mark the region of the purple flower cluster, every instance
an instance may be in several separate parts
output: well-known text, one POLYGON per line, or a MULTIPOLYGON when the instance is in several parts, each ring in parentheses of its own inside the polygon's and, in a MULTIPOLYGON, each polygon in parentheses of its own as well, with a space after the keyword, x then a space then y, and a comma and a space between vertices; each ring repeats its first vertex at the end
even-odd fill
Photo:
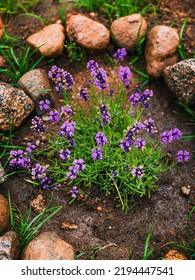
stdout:
POLYGON ((57 110, 53 111, 55 112, 51 111, 50 110, 49 116, 50 122, 54 122, 59 123, 60 121, 60 112, 57 110))
POLYGON ((153 91, 151 90, 146 89, 142 94, 139 90, 137 90, 129 97, 129 101, 131 102, 133 107, 136 107, 139 103, 142 107, 147 108, 148 106, 148 102, 151 96, 153 96, 153 91))
POLYGON ((64 89, 69 92, 72 91, 72 87, 74 83, 74 80, 71 74, 63 69, 54 65, 48 73, 48 78, 54 82, 56 86, 55 85, 55 90, 58 92, 62 91, 64 89))
POLYGON ((91 70, 91 75, 94 76, 95 76, 96 70, 97 70, 99 66, 98 63, 97 63, 93 60, 89 60, 87 63, 87 69, 91 70))
POLYGON ((78 94, 83 101, 87 101, 89 98, 89 94, 86 88, 82 88, 78 94))
POLYGON ((66 150, 62 150, 61 148, 60 153, 60 158, 63 160, 68 160, 66 159, 70 158, 71 151, 67 149, 66 150))
POLYGON ((41 118, 37 116, 36 116, 32 119, 31 123, 32 121, 32 125, 31 127, 34 131, 39 132, 45 132, 45 129, 41 118))
POLYGON ((32 153, 32 151, 36 149, 36 145, 32 144, 34 143, 28 142, 27 143, 26 152, 28 153, 32 153))
POLYGON ((107 144, 108 142, 108 141, 104 133, 102 132, 97 132, 95 137, 95 141, 98 147, 101 147, 107 144))
POLYGON ((112 173, 113 178, 114 177, 117 177, 118 175, 117 171, 113 170, 112 173))
POLYGON ((72 116, 73 115, 73 111, 71 107, 68 105, 64 106, 66 107, 61 107, 61 112, 67 114, 65 115, 72 116))
POLYGON ((121 48, 120 50, 119 48, 113 56, 115 60, 119 61, 123 61, 125 57, 127 54, 127 53, 125 48, 121 48))
POLYGON ((130 84, 131 72, 129 67, 125 67, 121 66, 119 68, 119 72, 118 74, 121 81, 124 85, 126 89, 129 89, 130 88, 130 84))
POLYGON ((107 76, 105 70, 102 68, 98 68, 96 72, 95 79, 95 83, 99 91, 103 90, 104 88, 108 87, 107 78, 107 76))
POLYGON ((68 138, 70 138, 74 136, 74 134, 76 123, 74 121, 66 120, 62 125, 60 128, 59 136, 60 134, 60 136, 64 136, 68 138))
POLYGON ((40 183, 42 187, 42 189, 49 190, 50 189, 52 184, 52 180, 46 176, 44 177, 40 180, 40 183))
POLYGON ((146 140, 143 138, 138 138, 136 139, 135 139, 134 143, 135 147, 139 149, 143 149, 146 143, 146 140))
POLYGON ((51 104, 50 101, 46 99, 47 100, 42 100, 39 102, 39 106, 40 110, 50 111, 48 110, 52 109, 50 107, 51 104))
POLYGON ((92 159, 94 160, 98 160, 102 159, 103 155, 103 152, 101 148, 99 147, 96 149, 92 149, 91 154, 92 159))
POLYGON ((143 166, 141 166, 139 167, 133 168, 132 172, 131 170, 132 175, 138 177, 136 178, 140 178, 143 177, 144 173, 143 166))
POLYGON ((85 169, 86 167, 85 163, 84 165, 84 160, 82 159, 76 159, 73 161, 73 165, 69 167, 69 171, 71 171, 67 173, 67 176, 71 179, 76 179, 77 177, 78 172, 85 169))
POLYGON ((153 134, 157 132, 157 130, 154 124, 154 120, 150 118, 147 120, 145 120, 143 124, 144 124, 144 128, 148 133, 153 134))
POLYGON ((173 142, 174 141, 179 139, 182 135, 181 131, 177 128, 174 128, 167 132, 168 131, 163 131, 165 132, 161 133, 160 138, 161 136, 161 143, 164 144, 168 142, 169 143, 173 142))
POLYGON ((15 171, 21 168, 28 169, 30 169, 30 158, 28 157, 23 156, 25 155, 23 151, 23 150, 18 149, 20 150, 15 151, 17 150, 11 150, 10 152, 10 156, 9 167, 14 171, 15 171))
POLYGON ((126 141, 125 139, 121 139, 120 141, 120 145, 119 145, 121 149, 127 151, 125 152, 129 152, 131 150, 131 146, 132 146, 134 142, 133 141, 131 138, 126 138, 126 141))
POLYGON ((72 198, 76 198, 78 193, 79 193, 77 189, 77 186, 73 186, 72 189, 71 191, 70 189, 71 196, 72 198))
POLYGON ((105 124, 110 122, 110 120, 111 116, 109 111, 108 110, 107 106, 105 104, 101 104, 99 107, 99 111, 102 122, 100 124, 101 127, 105 125, 105 124))
POLYGON ((189 161, 189 152, 184 150, 185 151, 181 150, 179 152, 178 150, 177 156, 177 160, 178 162, 182 162, 189 161))
POLYGON ((38 163, 37 162, 33 168, 32 166, 32 172, 31 170, 32 177, 34 180, 37 179, 44 179, 42 178, 46 177, 46 173, 48 168, 48 166, 42 166, 38 163))

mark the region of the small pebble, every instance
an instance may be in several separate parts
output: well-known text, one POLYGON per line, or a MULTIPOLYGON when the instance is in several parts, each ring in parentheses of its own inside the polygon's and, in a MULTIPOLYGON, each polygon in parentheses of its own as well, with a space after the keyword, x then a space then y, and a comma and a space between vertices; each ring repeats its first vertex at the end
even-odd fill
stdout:
POLYGON ((187 195, 187 197, 190 193, 190 186, 188 185, 187 187, 185 186, 181 188, 181 191, 183 195, 187 195))

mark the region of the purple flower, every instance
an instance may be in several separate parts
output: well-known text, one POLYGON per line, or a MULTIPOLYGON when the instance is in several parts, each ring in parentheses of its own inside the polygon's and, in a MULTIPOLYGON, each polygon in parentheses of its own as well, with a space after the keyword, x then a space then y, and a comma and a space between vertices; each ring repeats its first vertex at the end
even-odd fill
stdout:
POLYGON ((30 169, 30 158, 28 157, 24 157, 24 153, 23 150, 18 149, 20 150, 15 151, 17 150, 11 150, 10 152, 10 156, 9 167, 14 171, 18 170, 20 168, 30 169))
POLYGON ((119 61, 123 61, 125 57, 127 54, 127 53, 125 48, 121 48, 120 50, 119 48, 113 56, 115 60, 119 61))
POLYGON ((89 98, 89 94, 85 88, 82 88, 78 94, 83 101, 87 101, 89 98))
POLYGON ((77 186, 73 186, 72 189, 71 191, 70 189, 71 196, 72 198, 76 198, 78 193, 79 193, 77 189, 77 186))
POLYGON ((139 102, 140 95, 140 91, 138 90, 137 90, 132 94, 131 95, 129 98, 130 103, 131 102, 133 107, 135 108, 139 102))
POLYGON ((46 99, 47 100, 43 100, 39 102, 39 106, 40 110, 50 111, 48 110, 52 109, 50 107, 50 101, 46 99))
POLYGON ((66 120, 62 125, 60 128, 60 130, 59 135, 61 136, 70 137, 70 138, 74 136, 74 134, 76 123, 74 121, 66 120))
POLYGON ((68 160, 66 159, 70 158, 71 151, 67 150, 69 149, 63 150, 61 148, 60 153, 60 158, 63 160, 68 160))
POLYGON ((135 134, 134 131, 133 132, 130 128, 130 126, 126 132, 125 137, 126 135, 126 138, 133 140, 135 134))
POLYGON ((168 131, 163 131, 165 132, 161 133, 160 138, 161 136, 161 143, 164 144, 168 142, 169 143, 173 142, 174 141, 179 139, 182 135, 182 134, 178 128, 175 128, 171 130, 167 132, 168 131))
POLYGON ((112 170, 112 175, 113 177, 117 177, 118 175, 118 173, 114 170, 113 172, 112 170))
POLYGON ((120 148, 126 151, 127 152, 129 152, 131 149, 131 145, 132 147, 133 143, 132 139, 128 138, 125 140, 126 139, 121 139, 120 144, 120 148))
POLYGON ((55 184, 54 186, 54 190, 59 190, 61 188, 61 184, 55 184))
POLYGON ((170 131, 170 132, 172 136, 173 140, 178 140, 182 135, 181 131, 177 128, 175 128, 170 131))
POLYGON ((56 91, 62 91, 64 89, 69 92, 72 91, 72 87, 74 83, 74 80, 71 74, 63 69, 54 65, 48 73, 48 78, 54 82, 56 86, 55 87, 56 91))
POLYGON ((129 83, 130 83, 131 72, 129 67, 125 67, 121 66, 119 68, 119 77, 122 83, 124 84, 125 88, 129 89, 130 87, 129 83))
POLYGON ((32 173, 31 171, 32 177, 34 180, 37 179, 42 179, 47 176, 46 175, 46 174, 48 166, 42 166, 38 163, 37 162, 33 168, 32 166, 32 173))
POLYGON ((140 96, 139 101, 140 104, 145 108, 149 107, 148 106, 148 102, 151 96, 153 96, 153 91, 151 90, 146 89, 140 96))
POLYGON ((114 89, 110 89, 109 95, 110 95, 111 98, 114 94, 114 89))
POLYGON ((102 68, 98 68, 95 75, 95 82, 98 89, 99 90, 101 91, 102 90, 107 87, 108 87, 107 78, 107 76, 105 70, 102 68))
POLYGON ((131 171, 132 175, 138 177, 136 178, 140 178, 143 177, 144 173, 143 166, 139 166, 141 167, 137 167, 135 168, 131 171))
POLYGON ((103 155, 102 149, 99 147, 96 149, 92 149, 91 153, 92 151, 91 156, 93 160, 98 160, 102 159, 103 155))
POLYGON ((46 176, 42 178, 40 182, 41 185, 43 189, 48 190, 50 189, 52 184, 52 180, 50 179, 46 176))
POLYGON ((32 118, 32 125, 31 127, 34 131, 39 132, 45 132, 45 130, 44 126, 40 117, 36 116, 35 116, 33 120, 32 118))
POLYGON ((69 116, 73 115, 73 111, 71 107, 68 105, 64 106, 66 107, 61 107, 61 112, 67 114, 69 116))
POLYGON ((178 150, 177 156, 177 160, 178 162, 182 162, 189 161, 189 152, 184 150, 180 150, 179 152, 178 150))
POLYGON ((52 111, 51 110, 49 116, 50 122, 56 122, 56 123, 60 122, 60 112, 56 110, 54 112, 52 111))
POLYGON ((92 77, 93 75, 94 77, 93 72, 95 75, 95 73, 99 66, 98 67, 98 63, 97 63, 93 60, 89 60, 87 63, 87 69, 91 70, 92 77))
POLYGON ((76 179, 77 177, 78 172, 85 169, 86 167, 85 163, 84 165, 84 160, 82 159, 76 159, 73 161, 73 165, 69 167, 69 171, 71 171, 66 174, 70 179, 76 179))
POLYGON ((131 129, 135 136, 136 135, 138 134, 140 130, 144 128, 144 125, 140 122, 135 122, 132 127, 132 129, 131 129))
POLYGON ((107 144, 108 142, 108 141, 104 133, 102 132, 97 132, 96 137, 95 135, 95 140, 98 147, 101 147, 107 144))
POLYGON ((110 118, 111 116, 109 111, 108 110, 107 106, 103 104, 102 103, 99 107, 99 111, 102 122, 101 123, 101 127, 105 125, 105 124, 110 122, 110 118))
POLYGON ((67 140, 69 141, 68 142, 70 146, 71 147, 72 147, 76 145, 76 143, 74 139, 75 138, 71 138, 67 140))
POLYGON ((32 153, 32 151, 36 149, 36 145, 32 144, 34 143, 28 142, 27 143, 26 152, 31 153, 32 153))
POLYGON ((147 120, 145 120, 143 124, 144 124, 144 129, 151 134, 158 132, 157 131, 155 126, 154 125, 154 120, 150 118, 147 120))
POLYGON ((171 144, 172 141, 170 133, 166 131, 165 130, 162 134, 161 132, 160 138, 161 136, 161 143, 164 144, 168 142, 170 142, 171 144))
POLYGON ((147 141, 143 138, 137 138, 134 143, 135 147, 141 149, 145 146, 146 142, 147 141))

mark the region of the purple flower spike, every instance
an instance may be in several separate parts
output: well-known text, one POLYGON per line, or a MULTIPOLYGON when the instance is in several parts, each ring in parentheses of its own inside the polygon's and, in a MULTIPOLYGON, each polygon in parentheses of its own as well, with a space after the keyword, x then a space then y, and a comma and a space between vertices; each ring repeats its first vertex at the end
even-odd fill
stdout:
POLYGON ((32 177, 34 180, 37 179, 44 179, 42 178, 46 177, 47 168, 49 167, 45 166, 42 166, 38 163, 37 162, 33 168, 32 169, 32 173, 31 171, 32 177))
POLYGON ((43 189, 48 190, 50 189, 52 184, 52 180, 50 179, 46 176, 45 177, 41 179, 40 184, 41 184, 43 189))
POLYGON ((55 87, 56 91, 60 92, 61 91, 64 89, 69 92, 72 91, 72 87, 74 83, 74 80, 71 74, 63 69, 54 65, 48 73, 48 78, 54 82, 56 86, 55 87))
POLYGON ((28 142, 27 143, 26 152, 31 153, 32 153, 32 151, 36 149, 36 145, 32 144, 34 143, 28 142))
POLYGON ((98 132, 95 137, 95 140, 98 147, 101 147, 107 144, 108 142, 108 141, 104 133, 102 132, 98 132))
POLYGON ((70 158, 71 150, 70 152, 67 148, 66 150, 60 150, 60 158, 63 160, 68 160, 66 159, 70 158))
POLYGON ((31 127, 34 131, 39 132, 45 132, 45 130, 44 126, 40 117, 36 116, 35 116, 33 120, 32 118, 32 125, 31 127))
POLYGON ((68 105, 64 106, 66 107, 61 107, 61 112, 64 113, 69 116, 73 115, 73 111, 71 107, 68 105))
POLYGON ((127 54, 127 53, 125 48, 121 48, 120 50, 119 48, 113 56, 115 60, 119 61, 123 61, 125 57, 127 54))
POLYGON ((107 78, 107 76, 105 70, 102 68, 98 68, 95 75, 95 82, 98 89, 100 91, 107 87, 108 87, 107 78))
POLYGON ((71 171, 66 174, 67 176, 68 177, 73 180, 74 179, 78 178, 77 177, 78 172, 85 169, 86 167, 85 163, 84 165, 84 160, 82 159, 76 159, 73 161, 73 165, 69 167, 69 171, 71 171))
POLYGON ((182 135, 182 134, 178 128, 175 128, 171 130, 167 132, 167 131, 164 132, 160 135, 161 139, 161 143, 164 144, 168 142, 169 143, 173 142, 174 141, 179 139, 182 135))
POLYGON ((60 112, 56 110, 54 112, 52 111, 51 110, 49 116, 50 122, 54 122, 59 123, 60 121, 60 112))
POLYGON ((72 198, 76 198, 78 193, 79 193, 77 189, 77 186, 73 186, 72 189, 71 191, 70 189, 71 196, 72 198))
POLYGON ((157 130, 154 124, 154 120, 150 118, 147 120, 145 120, 143 124, 144 124, 144 129, 151 134, 158 132, 157 131, 157 130))
POLYGON ((129 67, 125 67, 121 66, 119 68, 119 77, 122 83, 124 84, 125 88, 129 89, 130 87, 129 83, 130 85, 131 72, 129 67))
POLYGON ((177 160, 178 162, 182 162, 189 161, 189 152, 184 150, 185 151, 181 150, 179 152, 178 150, 177 156, 177 160))
POLYGON ((51 104, 50 101, 46 99, 47 100, 43 100, 39 102, 39 106, 40 110, 50 111, 48 110, 52 109, 50 107, 51 104))
POLYGON ((20 168, 24 168, 29 170, 30 168, 30 157, 25 157, 24 154, 23 150, 22 150, 18 149, 20 150, 15 151, 17 150, 11 150, 10 153, 10 158, 9 167, 14 171, 18 170, 20 168))
POLYGON ((139 149, 143 149, 144 145, 145 147, 146 141, 144 138, 137 138, 134 143, 135 147, 139 149))
POLYGON ((133 143, 132 139, 128 138, 126 140, 122 139, 121 138, 120 144, 120 148, 126 151, 127 152, 129 152, 131 149, 131 145, 132 147, 133 143))
POLYGON ((93 160, 98 160, 102 159, 103 155, 102 149, 99 147, 96 149, 92 149, 92 153, 91 156, 93 160))
POLYGON ((60 136, 64 136, 68 138, 70 137, 70 138, 74 136, 74 134, 76 123, 74 121, 66 120, 62 125, 60 128, 59 136, 60 134, 60 136))
POLYGON ((83 88, 82 88, 78 94, 83 101, 87 101, 89 98, 89 92, 88 94, 87 89, 83 88))
POLYGON ((107 123, 111 122, 110 121, 111 116, 109 111, 108 110, 107 106, 103 104, 102 103, 99 107, 99 111, 102 122, 101 121, 101 126, 103 126, 107 123))
POLYGON ((143 166, 142 166, 135 168, 131 171, 132 175, 138 177, 136 178, 140 178, 143 177, 144 173, 143 166))

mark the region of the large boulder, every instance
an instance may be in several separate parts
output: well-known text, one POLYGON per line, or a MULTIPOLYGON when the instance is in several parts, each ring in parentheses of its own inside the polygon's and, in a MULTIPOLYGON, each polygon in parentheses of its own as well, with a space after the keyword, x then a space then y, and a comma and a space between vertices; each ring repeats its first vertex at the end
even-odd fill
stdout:
POLYGON ((195 59, 188 59, 179 62, 173 65, 174 66, 169 66, 164 69, 163 74, 165 81, 168 87, 175 95, 178 99, 180 101, 184 103, 187 103, 191 105, 195 104, 195 92, 194 88, 195 82, 195 59))
POLYGON ((178 57, 177 47, 179 46, 179 36, 176 30, 176 29, 164 25, 160 25, 153 28, 152 28, 148 35, 148 36, 145 49, 145 56, 147 68, 147 73, 151 76, 155 78, 159 78, 162 74, 163 70, 168 66, 173 65, 177 63, 178 57))
POLYGON ((57 57, 62 55, 63 54, 64 42, 65 41, 64 28, 61 24, 57 23, 53 24, 52 24, 45 27, 40 31, 32 35, 27 38, 27 41, 30 46, 35 49, 38 48, 39 51, 41 55, 48 57, 57 57))
POLYGON ((142 39, 146 34, 147 30, 147 23, 145 19, 139 14, 133 14, 131 15, 119 18, 113 21, 111 25, 111 31, 118 46, 126 48, 128 51, 132 51, 136 49, 136 44, 138 40, 138 39, 142 39))
POLYGON ((22 259, 25 260, 73 260, 74 258, 74 252, 73 247, 58 236, 56 232, 51 231, 47 231, 40 234, 32 240, 29 243, 22 253, 22 259))
POLYGON ((34 109, 34 103, 23 90, 14 87, 2 82, 0 82, 0 130, 1 130, 5 131, 10 130, 11 125, 13 130, 19 127, 27 117, 31 114, 34 109))
POLYGON ((9 209, 9 205, 7 200, 4 196, 0 194, 0 234, 4 231, 7 226, 9 222, 10 213, 9 209))
POLYGON ((68 36, 71 41, 76 41, 78 44, 87 49, 94 50, 101 50, 107 48, 108 45, 110 41, 110 32, 104 25, 85 16, 81 14, 76 14, 78 15, 73 15, 68 18, 66 25, 66 29, 68 36))

